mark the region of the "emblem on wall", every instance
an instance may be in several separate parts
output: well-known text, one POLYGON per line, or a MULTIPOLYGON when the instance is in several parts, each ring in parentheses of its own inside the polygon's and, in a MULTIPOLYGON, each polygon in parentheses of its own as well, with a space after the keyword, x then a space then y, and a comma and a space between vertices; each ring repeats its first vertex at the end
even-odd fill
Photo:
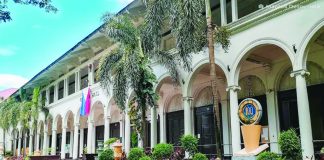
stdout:
POLYGON ((258 124, 261 119, 262 115, 262 107, 260 103, 255 99, 251 98, 247 98, 243 100, 239 105, 238 115, 241 123, 245 125, 258 124))

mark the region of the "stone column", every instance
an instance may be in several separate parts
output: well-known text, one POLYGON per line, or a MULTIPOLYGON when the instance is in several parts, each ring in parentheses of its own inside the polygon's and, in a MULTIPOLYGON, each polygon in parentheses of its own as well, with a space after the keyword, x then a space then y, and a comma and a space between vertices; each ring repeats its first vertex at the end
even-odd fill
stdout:
POLYGON ((25 150, 27 147, 27 136, 29 136, 25 133, 24 135, 23 146, 24 149, 22 155, 24 155, 28 154, 28 152, 27 154, 25 150))
POLYGON ((238 11, 237 0, 231 0, 231 4, 232 14, 232 21, 236 21, 238 18, 238 11))
POLYGON ((88 127, 87 142, 87 151, 88 153, 92 153, 92 144, 93 136, 92 138, 93 131, 93 127, 94 123, 93 121, 89 121, 88 123, 88 127))
POLYGON ((166 112, 165 114, 162 110, 160 116, 161 117, 160 122, 160 143, 166 143, 167 139, 166 132, 166 112))
POLYGON ((314 159, 314 150, 312 133, 311 120, 310 115, 309 104, 307 88, 305 77, 309 75, 310 73, 305 70, 297 70, 299 71, 294 71, 291 73, 291 77, 295 77, 296 79, 296 91, 297 95, 298 113, 299 120, 300 134, 302 151, 303 159, 310 159, 312 156, 314 159))
POLYGON ((65 159, 66 157, 65 158, 66 148, 66 132, 67 128, 68 127, 64 126, 62 128, 62 134, 61 149, 61 159, 65 159))
POLYGON ((57 84, 54 84, 54 102, 57 101, 58 101, 58 93, 59 87, 59 83, 55 83, 57 84))
POLYGON ((74 132, 72 129, 70 132, 70 136, 69 151, 69 157, 72 157, 73 156, 73 152, 74 140, 74 132))
POLYGON ((279 153, 278 138, 279 129, 277 125, 277 118, 278 120, 276 109, 277 109, 276 100, 276 94, 275 92, 271 90, 266 93, 267 107, 268 118, 269 134, 270 148, 272 152, 279 153))
POLYGON ((64 95, 63 93, 64 96, 62 97, 67 97, 68 95, 68 87, 69 89, 68 84, 68 78, 70 77, 68 77, 64 79, 64 93, 63 91, 64 95))
POLYGON ((126 112, 125 121, 125 138, 124 136, 125 142, 125 152, 128 154, 130 150, 131 141, 130 140, 131 134, 131 130, 130 126, 131 128, 130 122, 130 118, 128 114, 126 112))
POLYGON ((84 129, 82 129, 84 128, 80 129, 80 142, 79 140, 80 144, 80 149, 79 154, 80 152, 80 157, 81 157, 83 153, 83 148, 84 150, 83 146, 84 148, 84 129))
POLYGON ((35 151, 39 151, 40 149, 39 142, 40 144, 40 133, 38 132, 41 132, 37 130, 36 137, 36 143, 35 148, 36 146, 35 151))
POLYGON ((184 127, 185 133, 183 134, 187 135, 191 135, 192 133, 192 120, 191 105, 191 101, 194 99, 191 97, 183 97, 184 113, 184 124, 185 122, 184 127))
POLYGON ((238 114, 238 99, 237 92, 241 89, 239 88, 241 87, 233 85, 235 86, 229 86, 226 90, 230 92, 230 106, 231 124, 231 128, 232 148, 232 152, 233 154, 241 150, 241 146, 240 131, 240 124, 238 114))
POLYGON ((75 92, 79 91, 80 89, 80 70, 79 70, 75 72, 75 92))
POLYGON ((91 150, 92 148, 92 153, 95 153, 96 151, 96 145, 95 147, 96 141, 96 127, 94 123, 92 133, 92 145, 91 150))
POLYGON ((150 125, 151 129, 150 127, 151 131, 151 148, 154 148, 157 143, 157 111, 156 111, 157 109, 156 108, 158 107, 154 106, 152 107, 151 108, 151 127, 150 125))
POLYGON ((94 72, 94 66, 92 61, 88 66, 88 84, 90 85, 94 84, 94 75, 95 77, 94 72))
POLYGON ((57 137, 56 129, 53 128, 52 131, 52 139, 51 146, 52 144, 51 149, 51 155, 56 155, 56 135, 57 137))
POLYGON ((29 129, 29 153, 27 153, 31 156, 33 153, 33 129, 29 129))
POLYGON ((227 14, 226 7, 227 9, 226 0, 220 0, 220 4, 221 16, 221 25, 223 26, 227 24, 227 14))
POLYGON ((46 99, 45 104, 46 106, 49 105, 49 98, 50 100, 49 96, 50 98, 49 88, 47 88, 45 92, 46 92, 46 99))
POLYGON ((21 132, 23 131, 19 131, 18 140, 18 148, 17 155, 20 156, 21 154, 21 145, 22 137, 22 133, 21 132))
POLYGON ((125 133, 124 130, 125 132, 124 125, 124 121, 122 118, 120 121, 120 135, 122 142, 123 146, 125 146, 125 133))
POLYGON ((73 148, 73 154, 72 158, 75 159, 79 158, 78 157, 78 141, 79 135, 78 133, 80 124, 75 124, 74 127, 74 135, 73 139, 74 137, 73 148))
POLYGON ((106 116, 104 120, 105 120, 104 127, 104 142, 106 142, 110 137, 110 116, 106 116))
POLYGON ((48 128, 46 127, 44 128, 43 142, 43 148, 42 146, 43 150, 42 148, 43 155, 48 155, 48 150, 47 152, 48 144, 47 146, 48 142, 47 144, 48 138, 47 140, 48 136, 48 130, 46 129, 45 128, 48 128))
POLYGON ((228 115, 229 107, 227 99, 221 101, 222 113, 221 112, 222 116, 222 123, 223 141, 224 147, 223 145, 224 154, 229 155, 230 153, 230 139, 229 134, 230 136, 229 125, 229 120, 228 115))

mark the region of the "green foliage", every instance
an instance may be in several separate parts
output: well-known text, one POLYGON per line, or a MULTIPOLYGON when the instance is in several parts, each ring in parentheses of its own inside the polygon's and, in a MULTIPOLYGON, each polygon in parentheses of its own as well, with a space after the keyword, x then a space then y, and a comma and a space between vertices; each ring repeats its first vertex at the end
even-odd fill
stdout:
POLYGON ((139 148, 135 147, 137 148, 132 148, 129 153, 128 156, 128 158, 126 159, 131 160, 139 160, 140 158, 145 156, 144 151, 142 148, 139 148))
POLYGON ((109 146, 114 143, 119 139, 114 137, 113 138, 109 138, 106 142, 103 143, 108 146, 109 146))
POLYGON ((261 153, 257 156, 257 160, 283 160, 283 158, 279 155, 275 153, 266 151, 261 153))
POLYGON ((197 154, 194 154, 193 160, 208 160, 208 159, 205 154, 199 153, 195 153, 197 154))
POLYGON ((227 52, 230 45, 230 39, 229 41, 231 34, 227 28, 223 26, 217 26, 215 27, 214 38, 216 43, 220 44, 225 51, 226 52, 227 52))
POLYGON ((99 156, 99 160, 113 160, 114 158, 114 154, 112 149, 105 149, 99 156))
POLYGON ((320 151, 320 153, 324 154, 324 147, 322 147, 320 151))
POLYGON ((13 156, 13 152, 11 151, 5 151, 5 156, 8 157, 13 156))
POLYGON ((194 137, 196 136, 190 135, 183 135, 180 140, 182 148, 189 153, 190 156, 193 156, 198 150, 198 138, 194 137))
POLYGON ((152 160, 151 157, 147 156, 143 156, 145 157, 142 157, 138 160, 152 160))
MULTIPOLYGON (((12 1, 18 4, 27 5, 29 5, 36 6, 43 9, 47 12, 57 12, 58 9, 53 6, 51 0, 14 0, 12 1)), ((11 20, 10 11, 7 6, 8 0, 0 0, 0 22, 6 22, 11 20)))
POLYGON ((302 159, 302 156, 300 140, 296 133, 297 132, 293 129, 290 129, 281 133, 280 133, 278 142, 282 152, 282 156, 286 158, 287 159, 297 160, 298 159, 302 159))
POLYGON ((138 146, 138 134, 136 132, 132 132, 131 135, 131 147, 133 148, 137 146, 138 146))
POLYGON ((161 144, 157 144, 154 149, 152 153, 152 155, 153 159, 160 160, 165 159, 170 157, 173 152, 173 146, 172 144, 160 143, 161 144))

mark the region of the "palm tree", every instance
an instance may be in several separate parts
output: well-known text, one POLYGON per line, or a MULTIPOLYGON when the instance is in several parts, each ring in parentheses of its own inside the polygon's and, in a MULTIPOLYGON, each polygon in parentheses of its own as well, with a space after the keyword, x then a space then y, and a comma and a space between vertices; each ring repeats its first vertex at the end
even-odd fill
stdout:
POLYGON ((112 84, 113 92, 113 98, 120 109, 125 111, 126 107, 126 103, 128 96, 127 91, 131 88, 134 92, 134 98, 130 100, 128 106, 129 110, 127 110, 133 124, 135 123, 135 130, 139 133, 142 140, 145 147, 147 143, 145 139, 146 135, 146 120, 145 118, 147 106, 155 106, 158 97, 153 89, 153 85, 156 83, 156 78, 152 71, 150 64, 152 61, 156 61, 166 67, 170 72, 174 80, 178 81, 178 75, 176 58, 174 55, 158 50, 155 46, 151 45, 147 27, 136 20, 136 17, 133 17, 128 14, 118 15, 106 14, 102 17, 105 24, 102 29, 102 32, 110 39, 118 44, 117 48, 103 56, 100 61, 99 66, 98 78, 101 83, 101 85, 109 91, 110 89, 110 84, 112 84), (147 51, 156 51, 155 53, 147 51))
POLYGON ((181 57, 184 62, 189 62, 185 64, 185 70, 191 71, 191 65, 190 61, 192 54, 190 53, 197 53, 207 44, 209 52, 210 68, 211 83, 213 95, 213 101, 214 113, 216 124, 216 151, 219 158, 221 157, 221 138, 220 117, 217 92, 217 80, 214 47, 214 40, 221 45, 226 52, 230 44, 229 39, 229 33, 226 28, 216 26, 212 21, 212 15, 211 11, 210 0, 179 0, 175 1, 169 0, 146 0, 147 10, 145 18, 145 22, 151 32, 152 41, 154 46, 159 46, 161 39, 163 26, 170 26, 172 36, 174 36, 176 40, 176 48, 177 54, 181 57), (205 16, 206 21, 203 20, 205 16))

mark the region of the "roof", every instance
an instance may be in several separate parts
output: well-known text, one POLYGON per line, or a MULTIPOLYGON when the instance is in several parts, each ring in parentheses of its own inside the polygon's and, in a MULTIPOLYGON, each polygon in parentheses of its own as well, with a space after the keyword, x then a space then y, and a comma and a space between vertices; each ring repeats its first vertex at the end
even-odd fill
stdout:
POLYGON ((6 99, 18 90, 17 88, 11 88, 4 90, 0 91, 0 97, 3 97, 1 98, 6 99))

